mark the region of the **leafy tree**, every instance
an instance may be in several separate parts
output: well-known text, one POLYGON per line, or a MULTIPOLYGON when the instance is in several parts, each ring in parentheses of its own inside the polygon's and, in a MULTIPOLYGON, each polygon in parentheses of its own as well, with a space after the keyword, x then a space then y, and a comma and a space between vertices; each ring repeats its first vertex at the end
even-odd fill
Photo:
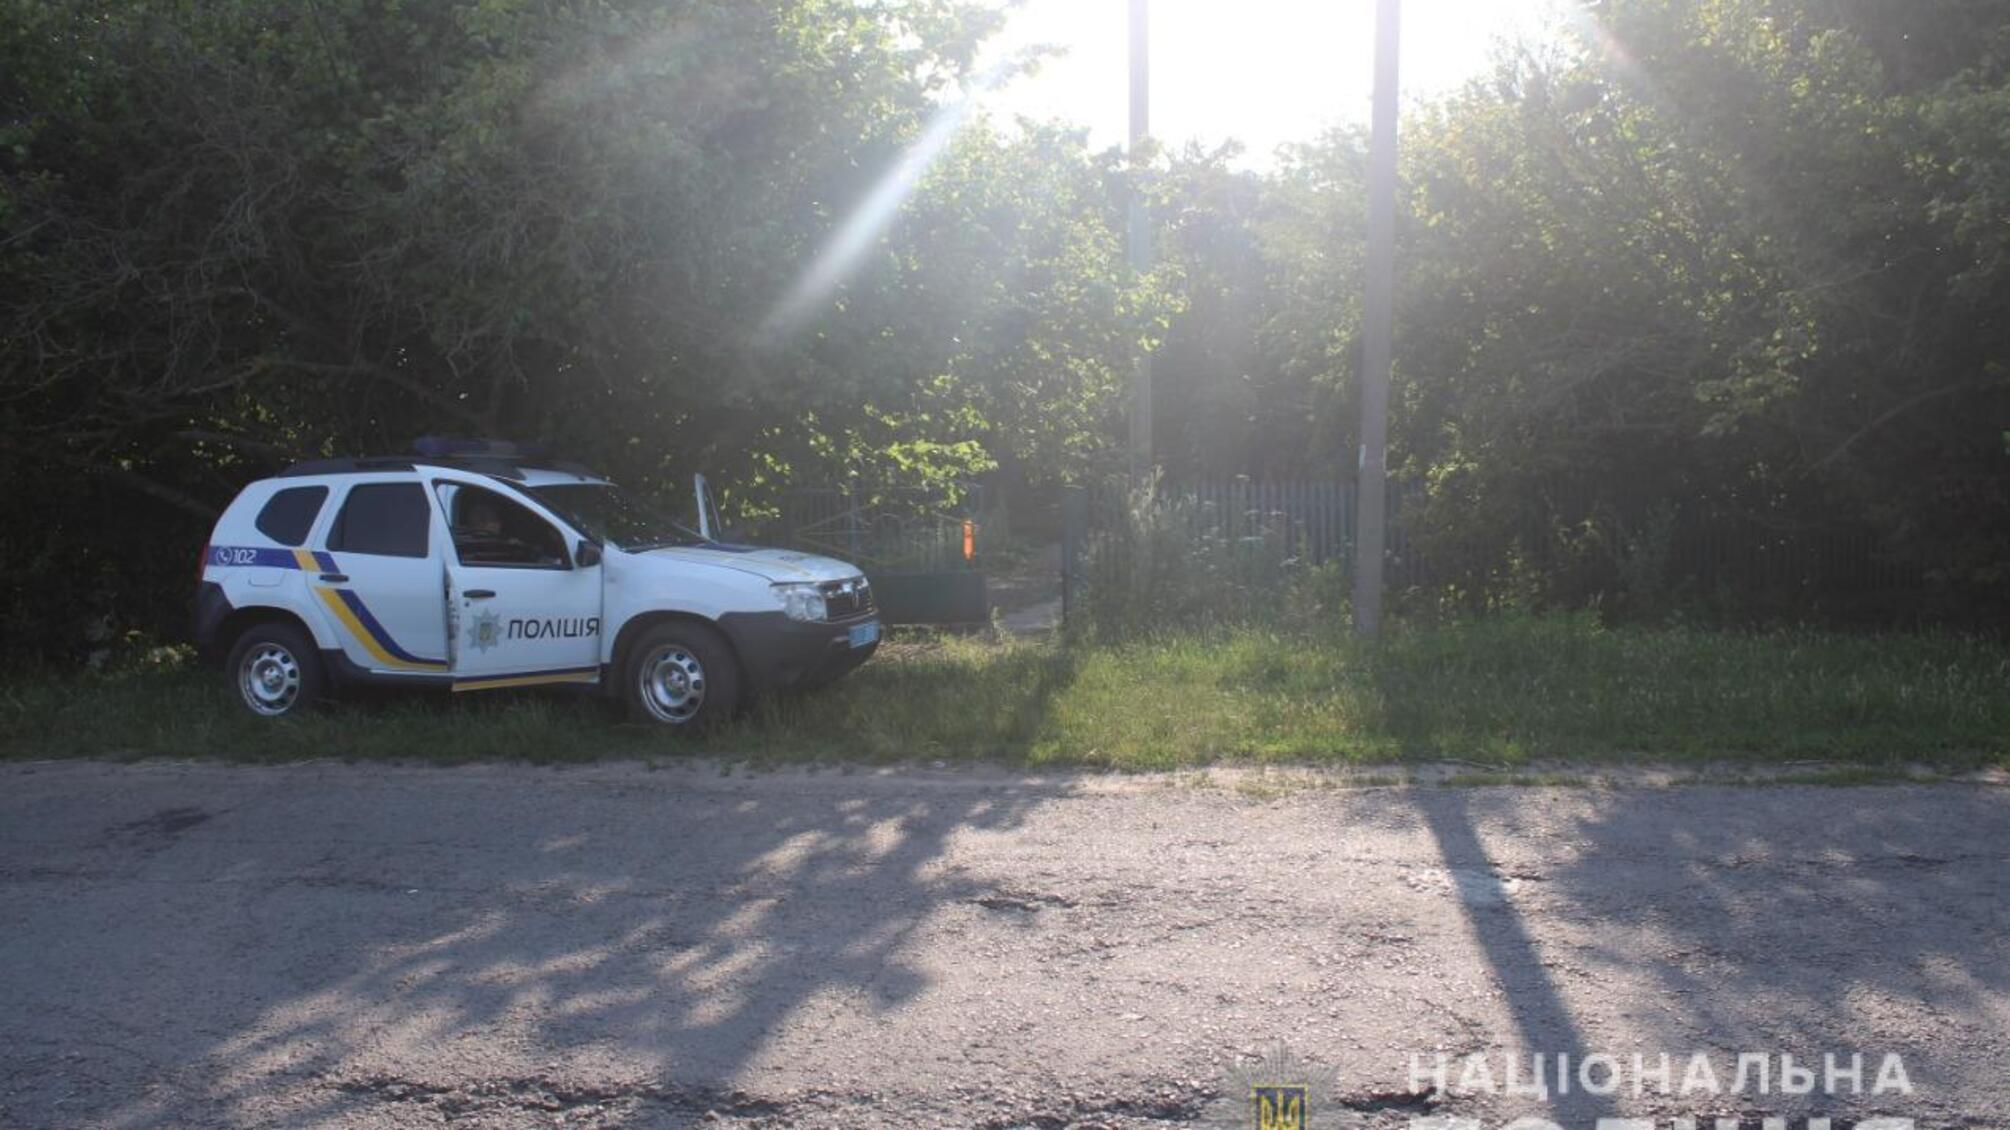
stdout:
MULTIPOLYGON (((1924 576, 1931 600, 1906 605, 1914 615, 1996 616, 2010 547, 2006 487, 2003 301, 2004 6, 1948 0, 1905 8, 1846 0, 1608 0, 1583 6, 1575 41, 1507 51, 1492 74, 1405 119, 1394 450, 1399 475, 1429 491, 1421 532, 1452 591, 1483 603, 1511 590, 1551 601, 1632 600, 1653 542, 1670 571, 1734 588, 1732 607, 1792 614, 1893 611, 1862 603, 1871 569, 1763 569, 1765 553, 1820 563, 1841 551, 1924 576)), ((1304 146, 1234 205, 1174 222, 1193 308, 1172 330, 1175 389, 1201 388, 1259 427, 1255 449, 1287 452, 1285 467, 1346 467, 1353 436, 1363 138, 1343 130, 1304 146), (1245 308, 1225 334, 1213 279, 1232 275, 1245 308), (1255 353, 1212 357, 1194 345, 1224 337, 1255 353), (1232 218, 1237 242, 1192 239, 1232 218)), ((1217 473, 1221 420, 1174 412, 1173 474, 1217 473)), ((1276 464, 1253 455, 1231 469, 1277 475, 1276 464)))
POLYGON ((503 434, 550 441, 645 488, 668 491, 699 466, 760 492, 862 476, 869 489, 941 491, 1005 458, 1051 478, 1089 460, 1138 306, 1112 269, 1107 166, 1063 134, 1016 141, 975 133, 928 182, 906 221, 876 236, 854 271, 795 323, 778 329, 770 314, 849 214, 950 101, 999 10, 965 1, 475 0, 413 6, 386 0, 191 0, 176 4, 4 0, 0 34, 0 224, 0 424, 15 438, 2 469, 40 489, 9 494, 3 519, 43 536, 7 543, 12 638, 32 648, 76 637, 42 598, 70 586, 58 606, 163 626, 173 605, 140 580, 158 574, 157 554, 116 531, 145 529, 145 545, 191 559, 212 513, 244 479, 292 456, 391 449, 428 430, 503 434))

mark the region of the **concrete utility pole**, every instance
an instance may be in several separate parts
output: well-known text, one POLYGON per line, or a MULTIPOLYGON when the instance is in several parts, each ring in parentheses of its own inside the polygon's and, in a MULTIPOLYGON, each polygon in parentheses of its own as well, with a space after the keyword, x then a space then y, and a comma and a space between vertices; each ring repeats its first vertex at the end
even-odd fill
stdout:
POLYGON ((1393 353, 1394 228, 1398 111, 1398 61, 1400 0, 1377 0, 1376 61, 1368 183, 1368 217, 1366 287, 1363 310, 1363 357, 1353 596, 1355 631, 1365 639, 1378 635, 1381 614, 1386 523, 1386 453, 1389 380, 1393 353))
MULTIPOLYGON (((1129 0, 1129 146, 1132 180, 1127 202, 1127 242, 1128 264, 1134 279, 1150 272, 1153 258, 1148 214, 1141 186, 1143 168, 1140 151, 1149 132, 1149 53, 1148 14, 1149 0, 1129 0)), ((1131 379, 1130 426, 1132 478, 1137 481, 1150 473, 1155 465, 1153 450, 1152 372, 1149 352, 1140 349, 1131 379)))

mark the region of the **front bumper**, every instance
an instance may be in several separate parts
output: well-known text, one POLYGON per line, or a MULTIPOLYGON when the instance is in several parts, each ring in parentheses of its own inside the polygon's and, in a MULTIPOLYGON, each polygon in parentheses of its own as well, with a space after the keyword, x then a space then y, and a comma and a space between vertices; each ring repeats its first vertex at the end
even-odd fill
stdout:
POLYGON ((755 613, 727 613, 717 621, 736 650, 754 693, 810 688, 831 682, 859 666, 877 650, 878 640, 860 647, 850 646, 850 632, 853 627, 876 622, 871 614, 840 622, 810 623, 792 620, 780 611, 755 613))

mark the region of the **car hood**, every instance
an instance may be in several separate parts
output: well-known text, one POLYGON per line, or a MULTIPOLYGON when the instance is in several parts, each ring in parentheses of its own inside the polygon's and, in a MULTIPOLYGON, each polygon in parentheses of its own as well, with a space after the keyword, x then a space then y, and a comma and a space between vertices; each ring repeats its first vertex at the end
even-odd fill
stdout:
POLYGON ((771 582, 817 582, 841 580, 861 575, 860 568, 837 559, 789 550, 720 543, 707 543, 695 546, 674 546, 650 550, 638 555, 642 558, 670 562, 701 564, 731 569, 757 576, 771 582))

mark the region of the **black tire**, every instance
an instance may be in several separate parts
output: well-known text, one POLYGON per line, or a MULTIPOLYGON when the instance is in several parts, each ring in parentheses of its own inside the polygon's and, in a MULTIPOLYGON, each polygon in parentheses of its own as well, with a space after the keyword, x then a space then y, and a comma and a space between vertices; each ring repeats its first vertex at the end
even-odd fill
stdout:
POLYGON ((719 633, 696 623, 669 621, 644 629, 630 648, 621 673, 623 698, 630 720, 695 732, 731 718, 739 705, 740 679, 736 656, 719 633))
POLYGON ((240 703, 253 714, 269 718, 296 716, 324 699, 326 686, 319 655, 310 637, 297 626, 279 621, 255 624, 240 635, 231 648, 225 668, 230 685, 240 703))

